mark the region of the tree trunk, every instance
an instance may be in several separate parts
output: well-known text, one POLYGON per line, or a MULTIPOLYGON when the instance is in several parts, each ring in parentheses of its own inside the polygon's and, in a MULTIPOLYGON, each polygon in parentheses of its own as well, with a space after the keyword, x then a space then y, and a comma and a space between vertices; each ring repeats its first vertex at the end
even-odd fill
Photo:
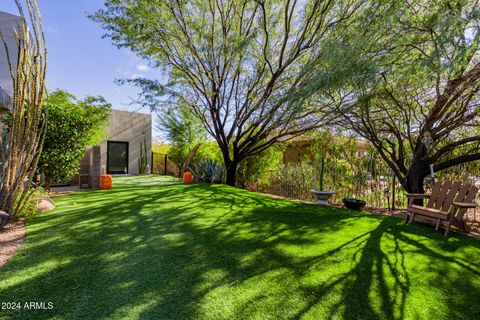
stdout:
POLYGON ((51 177, 47 175, 45 175, 45 190, 46 192, 50 192, 51 182, 51 177))
POLYGON ((201 143, 197 143, 193 149, 190 152, 184 164, 181 166, 180 171, 180 177, 183 177, 183 173, 189 168, 191 162, 198 151, 201 145, 201 143))
POLYGON ((230 186, 235 186, 236 178, 236 174, 238 166, 238 163, 235 161, 230 161, 228 164, 226 161, 225 165, 226 169, 226 184, 230 186))
MULTIPOLYGON (((406 184, 405 188, 408 193, 424 193, 424 187, 423 183, 424 179, 427 175, 428 171, 428 164, 424 163, 420 164, 412 164, 407 174, 406 179, 406 184)), ((416 199, 413 204, 419 205, 423 205, 423 199, 416 199)))

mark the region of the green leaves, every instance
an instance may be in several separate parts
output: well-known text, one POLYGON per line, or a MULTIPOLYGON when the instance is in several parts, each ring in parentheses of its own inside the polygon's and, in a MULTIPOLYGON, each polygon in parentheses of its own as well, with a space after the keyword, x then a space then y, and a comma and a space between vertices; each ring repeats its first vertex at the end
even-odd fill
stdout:
POLYGON ((108 120, 110 113, 110 106, 103 97, 88 97, 79 102, 72 94, 62 90, 58 90, 51 93, 45 103, 45 107, 48 113, 48 126, 43 149, 40 158, 39 167, 38 171, 43 173, 53 181, 65 180, 69 179, 78 172, 80 161, 84 154, 88 146, 97 144, 101 139, 105 137, 104 127, 108 125, 108 120))
POLYGON ((190 168, 193 174, 200 182, 215 183, 221 183, 223 180, 224 171, 224 167, 221 163, 216 160, 208 159, 198 161, 194 164, 192 168, 190 168))

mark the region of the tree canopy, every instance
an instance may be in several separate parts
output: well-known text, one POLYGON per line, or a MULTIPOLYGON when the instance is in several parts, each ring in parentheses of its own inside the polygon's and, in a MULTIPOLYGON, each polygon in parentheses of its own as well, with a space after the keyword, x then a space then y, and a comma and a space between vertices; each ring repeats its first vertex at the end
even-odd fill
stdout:
MULTIPOLYGON (((331 100, 336 107, 328 111, 341 115, 339 125, 368 139, 397 176, 402 185, 410 192, 422 192, 423 180, 430 172, 430 163, 436 172, 463 163, 480 159, 479 103, 480 55, 480 9, 478 1, 451 1, 437 0, 408 3, 400 1, 380 2, 375 10, 357 19, 331 48, 330 63, 338 66, 333 74, 340 78, 346 75, 350 78, 325 96, 316 98, 331 100)), ((324 77, 312 81, 311 87, 323 85, 324 77)))
POLYGON ((361 0, 331 1, 310 0, 304 1, 188 0, 177 1, 127 0, 107 0, 104 8, 91 16, 95 21, 100 22, 113 42, 120 47, 128 47, 141 56, 150 60, 152 65, 164 69, 169 78, 164 81, 140 79, 129 80, 141 86, 146 103, 154 107, 169 104, 184 104, 200 119, 206 130, 217 142, 222 152, 227 172, 227 184, 234 184, 237 164, 248 156, 259 153, 278 141, 290 138, 320 126, 323 119, 318 118, 312 105, 297 97, 296 92, 306 84, 313 73, 306 71, 309 62, 324 54, 323 42, 348 24, 351 17, 370 2, 361 0))

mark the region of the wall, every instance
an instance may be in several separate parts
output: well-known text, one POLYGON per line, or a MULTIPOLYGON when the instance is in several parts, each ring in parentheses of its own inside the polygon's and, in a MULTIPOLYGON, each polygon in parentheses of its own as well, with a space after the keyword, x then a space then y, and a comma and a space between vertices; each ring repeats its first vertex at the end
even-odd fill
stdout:
MULTIPOLYGON (((12 60, 13 66, 11 67, 16 68, 17 46, 16 41, 12 32, 13 28, 16 28, 20 20, 20 17, 7 13, 0 11, 0 31, 3 35, 9 49, 9 53, 12 60)), ((0 39, 0 87, 5 90, 11 95, 13 85, 10 74, 6 53, 3 42, 0 39)))
POLYGON ((313 140, 296 140, 288 143, 283 153, 283 164, 290 163, 298 163, 305 159, 309 159, 310 161, 314 161, 314 156, 312 148, 313 140))
POLYGON ((129 174, 139 174, 138 161, 140 154, 140 144, 146 137, 148 164, 150 167, 151 159, 152 137, 152 123, 151 114, 140 113, 118 110, 112 110, 110 121, 110 125, 106 129, 108 139, 100 144, 101 161, 102 173, 106 173, 107 163, 107 141, 116 141, 129 142, 129 164, 128 168, 129 174))

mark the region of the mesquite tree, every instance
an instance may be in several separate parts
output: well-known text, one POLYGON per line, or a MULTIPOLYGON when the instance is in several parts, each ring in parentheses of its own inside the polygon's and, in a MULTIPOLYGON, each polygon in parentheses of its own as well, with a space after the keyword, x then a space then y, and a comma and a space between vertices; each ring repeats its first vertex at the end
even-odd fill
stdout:
POLYGON ((337 55, 333 53, 331 62, 339 66, 336 75, 341 77, 346 69, 355 74, 346 85, 331 91, 329 97, 337 106, 330 111, 342 114, 340 125, 368 139, 395 174, 404 188, 409 192, 423 192, 423 180, 430 172, 431 163, 436 172, 464 163, 480 159, 480 83, 480 9, 478 1, 438 1, 418 1, 414 3, 391 2, 388 7, 381 5, 349 30, 331 50, 337 50, 337 55))
POLYGON ((137 84, 141 85, 150 104, 157 108, 159 103, 178 102, 187 106, 202 122, 206 130, 217 142, 222 152, 226 169, 226 183, 234 185, 237 166, 245 157, 257 154, 281 139, 288 139, 320 125, 322 121, 316 117, 314 108, 304 99, 297 99, 295 93, 307 83, 311 74, 305 70, 308 62, 324 54, 322 42, 347 24, 353 15, 370 2, 361 0, 309 0, 305 1, 225 0, 106 0, 104 9, 91 16, 95 21, 100 22, 116 45, 130 48, 139 55, 150 60, 152 65, 164 68, 167 77, 161 81, 132 80, 137 84), (157 96, 169 96, 168 100, 157 96))
POLYGON ((16 43, 16 48, 9 48, 5 39, 6 35, 1 36, 7 55, 13 86, 13 105, 10 120, 8 126, 8 148, 1 178, 0 193, 0 208, 8 213, 12 217, 16 215, 29 196, 29 185, 35 173, 45 134, 46 123, 42 108, 42 101, 46 93, 45 84, 45 76, 47 64, 47 54, 41 19, 36 0, 25 0, 30 21, 28 26, 20 3, 16 1, 21 18, 17 27, 12 30, 16 43), (12 55, 15 50, 16 55, 12 55))

